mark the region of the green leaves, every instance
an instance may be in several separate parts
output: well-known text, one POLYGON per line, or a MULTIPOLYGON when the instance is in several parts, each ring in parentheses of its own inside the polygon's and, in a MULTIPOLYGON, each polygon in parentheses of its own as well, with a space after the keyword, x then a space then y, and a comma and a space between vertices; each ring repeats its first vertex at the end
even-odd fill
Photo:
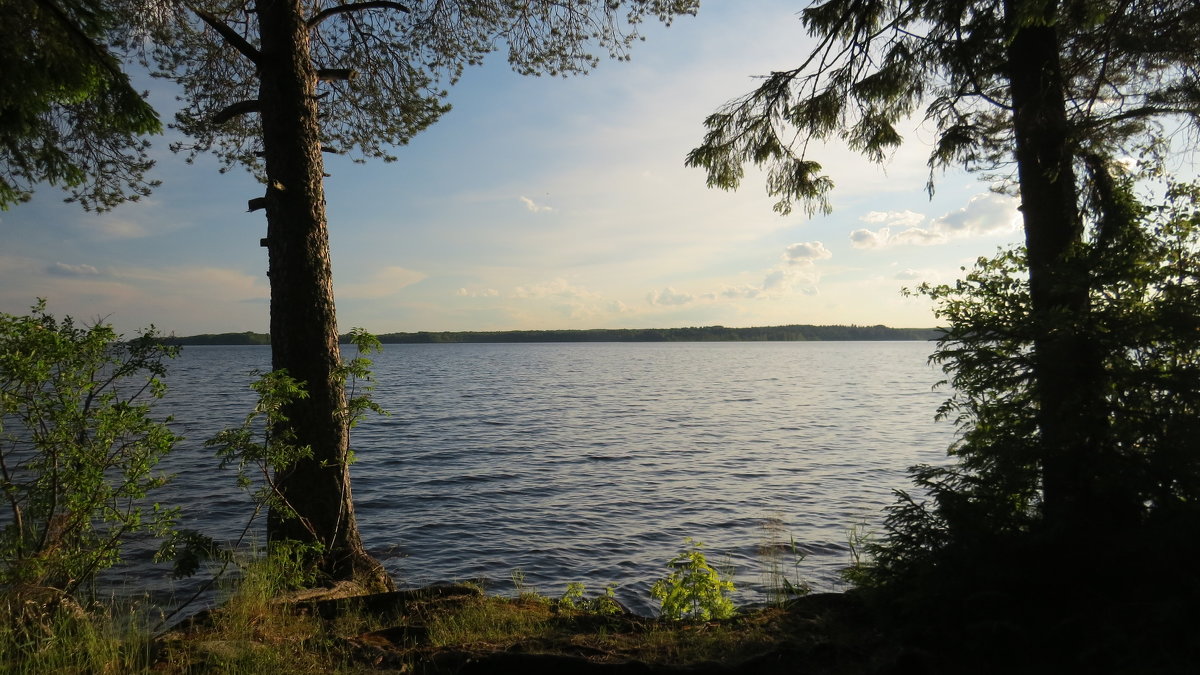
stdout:
MULTIPOLYGON (((215 449, 221 468, 235 466, 237 486, 251 493, 255 507, 251 520, 265 507, 286 519, 297 518, 297 511, 284 496, 281 484, 295 464, 314 457, 311 446, 298 444, 286 413, 292 402, 309 397, 304 383, 295 379, 285 369, 258 374, 258 378, 250 385, 257 395, 256 405, 239 426, 222 430, 204 444, 215 449)), ((358 355, 342 364, 337 372, 347 390, 347 407, 338 413, 344 424, 352 428, 369 412, 389 414, 370 398, 373 378, 369 367, 372 362, 361 355, 382 349, 382 345, 376 337, 360 328, 353 328, 349 340, 357 347, 358 355)))
POLYGON ((749 163, 767 170, 767 193, 780 199, 774 210, 786 214, 799 201, 809 214, 827 211, 831 181, 802 166, 819 166, 812 155, 833 139, 879 163, 903 141, 896 127, 923 108, 924 118, 939 130, 928 162, 933 171, 957 164, 971 170, 997 171, 998 182, 1010 183, 1013 142, 1009 44, 1017 28, 1054 25, 1065 75, 1071 146, 1081 151, 1119 157, 1163 135, 1154 119, 1200 127, 1200 91, 1195 73, 1200 66, 1200 37, 1185 28, 1200 20, 1200 10, 1192 0, 1083 0, 1061 8, 1060 3, 927 0, 824 0, 802 10, 803 23, 815 45, 799 66, 769 73, 755 90, 731 101, 705 120, 707 131, 701 144, 687 155, 686 164, 706 169, 709 186, 735 190, 743 177, 742 166, 749 163))
POLYGON ((284 412, 291 402, 308 396, 302 384, 282 370, 260 374, 250 387, 258 394, 257 403, 244 420, 241 426, 223 430, 205 442, 206 447, 214 447, 222 469, 233 464, 236 468, 236 479, 239 487, 252 492, 253 498, 258 507, 266 506, 282 513, 294 515, 294 511, 282 496, 277 484, 278 477, 299 461, 312 457, 311 447, 296 445, 294 436, 284 412))
POLYGON ((164 393, 159 377, 165 372, 165 359, 175 356, 177 349, 160 345, 152 328, 134 340, 122 343, 108 324, 79 327, 68 317, 60 321, 47 313, 41 300, 26 317, 0 314, 0 480, 7 523, 0 533, 0 585, 48 586, 69 594, 101 570, 118 562, 121 545, 132 535, 142 532, 163 537, 174 524, 176 511, 145 502, 150 492, 165 485, 170 477, 153 473, 156 463, 172 449, 177 439, 162 420, 153 419, 152 403, 164 393))
MULTIPOLYGON (((361 161, 370 159, 395 160, 395 150, 433 124, 451 108, 445 101, 449 89, 469 66, 480 64, 489 54, 503 48, 513 70, 524 75, 568 76, 585 73, 598 65, 602 55, 625 61, 640 36, 638 26, 651 16, 668 25, 674 17, 696 13, 698 0, 597 0, 512 2, 508 0, 457 2, 346 3, 344 11, 328 12, 343 3, 323 1, 303 5, 308 55, 319 68, 353 69, 358 78, 319 80, 322 149, 361 161)), ((183 109, 177 114, 175 126, 192 139, 172 146, 193 156, 212 151, 228 169, 237 166, 260 171, 261 131, 256 115, 243 115, 221 124, 212 123, 217 113, 259 96, 259 75, 254 63, 214 26, 179 12, 159 26, 161 48, 150 55, 161 75, 175 79, 186 93, 183 109)), ((224 1, 205 4, 203 9, 247 45, 259 46, 259 18, 252 2, 224 1)))
POLYGON ((347 389, 346 425, 352 429, 370 412, 385 416, 390 414, 373 400, 371 395, 374 379, 370 369, 371 361, 364 356, 382 350, 382 344, 376 336, 359 327, 354 327, 350 332, 349 339, 356 349, 356 354, 354 358, 343 363, 338 374, 343 380, 347 389), (363 387, 359 392, 360 382, 363 387))
MULTIPOLYGON (((1103 177, 1093 177, 1091 237, 1079 255, 1090 280, 1090 309, 1072 329, 1085 332, 1102 362, 1099 403, 1105 426, 1094 435, 1092 461, 1078 471, 1110 503, 1134 505, 1137 531, 1116 530, 1131 524, 1106 523, 1113 538, 1129 541, 1172 530, 1180 522, 1196 522, 1200 497, 1200 456, 1195 450, 1200 428, 1200 217, 1200 186, 1167 182, 1161 203, 1150 207, 1133 199, 1131 178, 1118 178, 1103 191, 1103 177)), ((962 562, 990 545, 1009 546, 1018 539, 1028 542, 1044 529, 1043 498, 1044 468, 1058 450, 1041 442, 1033 375, 1037 356, 1034 346, 1039 330, 1062 331, 1068 326, 1053 314, 1042 328, 1032 321, 1026 256, 1021 248, 979 259, 963 278, 952 284, 922 286, 917 292, 932 299, 946 328, 931 361, 941 365, 954 392, 938 412, 958 425, 959 437, 950 449, 954 465, 913 467, 911 473, 923 499, 903 492, 889 513, 887 541, 871 547, 878 579, 895 579, 953 558, 962 562)))
POLYGON ((663 617, 672 620, 704 620, 730 618, 737 610, 728 596, 734 589, 733 582, 708 563, 702 551, 703 543, 687 537, 685 541, 686 548, 666 564, 673 571, 666 577, 655 582, 651 589, 651 596, 661 602, 661 613, 663 617))
POLYGON ((0 210, 27 199, 37 183, 45 182, 65 188, 88 210, 105 211, 122 202, 143 197, 157 184, 144 176, 153 165, 146 152, 149 144, 141 137, 162 130, 156 113, 132 86, 111 43, 125 40, 138 17, 129 5, 93 0, 5 0, 3 10, 10 19, 0 27, 0 71, 7 73, 0 85, 0 210))

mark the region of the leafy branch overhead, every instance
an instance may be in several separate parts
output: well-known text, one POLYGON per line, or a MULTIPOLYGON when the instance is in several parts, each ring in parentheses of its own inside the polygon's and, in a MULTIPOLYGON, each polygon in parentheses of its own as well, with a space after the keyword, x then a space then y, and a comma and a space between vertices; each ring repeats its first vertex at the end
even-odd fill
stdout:
POLYGON ((153 165, 145 136, 162 130, 157 114, 132 85, 121 64, 122 52, 109 46, 130 30, 135 14, 124 11, 124 1, 74 0, 4 0, 3 11, 7 18, 0 25, 0 133, 0 210, 29 199, 39 182, 63 188, 86 209, 104 211, 146 195, 158 183, 145 177, 153 165))
POLYGON ((880 163, 903 141, 899 125, 920 112, 938 131, 929 159, 931 191, 935 171, 952 165, 1010 176, 1013 147, 1010 44, 1017 29, 1046 23, 1044 12, 1057 12, 1063 64, 1071 146, 1080 154, 1111 156, 1148 143, 1162 124, 1184 123, 1200 127, 1200 40, 1193 27, 1200 24, 1200 5, 1190 0, 1067 0, 1057 3, 1020 2, 953 2, 942 0, 859 1, 831 0, 804 9, 802 23, 818 44, 796 68, 773 72, 754 90, 730 102, 704 121, 708 130, 701 145, 688 154, 686 164, 706 169, 710 186, 733 190, 741 183, 746 163, 767 169, 767 192, 779 198, 775 210, 787 214, 798 201, 811 213, 829 211, 828 193, 834 185, 814 157, 827 141, 838 141, 880 163))
MULTIPOLYGON (((585 72, 599 64, 599 54, 627 60, 632 43, 639 39, 637 25, 648 16, 669 23, 675 15, 695 13, 698 0, 642 0, 625 4, 600 0, 516 3, 497 0, 479 2, 415 0, 402 2, 312 3, 305 8, 303 31, 308 35, 307 51, 318 74, 317 91, 321 113, 321 146, 327 152, 351 155, 357 161, 372 159, 395 160, 391 148, 404 145, 448 111, 447 87, 456 82, 467 66, 480 64, 490 53, 504 50, 513 69, 522 74, 566 76, 585 72)), ((257 118, 260 82, 257 73, 264 51, 259 39, 259 17, 251 3, 234 1, 194 5, 159 27, 159 42, 175 46, 152 53, 159 75, 175 79, 187 93, 173 125, 190 137, 173 148, 195 155, 213 151, 227 169, 239 164, 261 172, 262 141, 257 118)))

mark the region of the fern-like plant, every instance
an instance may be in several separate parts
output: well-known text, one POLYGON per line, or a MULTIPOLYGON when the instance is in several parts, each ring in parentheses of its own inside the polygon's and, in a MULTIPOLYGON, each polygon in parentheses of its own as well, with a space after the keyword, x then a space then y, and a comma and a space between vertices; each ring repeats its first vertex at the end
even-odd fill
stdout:
POLYGON ((666 564, 672 571, 668 576, 655 582, 651 589, 651 596, 661 602, 661 617, 671 620, 705 620, 730 618, 737 611, 729 595, 735 587, 728 573, 724 575, 709 564, 702 551, 703 543, 687 537, 684 549, 666 564))

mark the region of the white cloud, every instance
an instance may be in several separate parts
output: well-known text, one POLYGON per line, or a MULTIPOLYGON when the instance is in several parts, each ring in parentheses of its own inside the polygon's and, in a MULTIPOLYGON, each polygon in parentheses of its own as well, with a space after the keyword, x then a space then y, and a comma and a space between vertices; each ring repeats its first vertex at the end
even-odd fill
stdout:
POLYGON ((813 271, 788 267, 786 268, 777 268, 769 271, 764 278, 761 289, 765 292, 775 292, 779 293, 796 291, 808 294, 814 294, 821 276, 813 271))
POLYGON ((884 227, 876 231, 872 231, 868 229, 858 229, 851 232, 850 235, 851 245, 856 248, 877 248, 886 246, 889 240, 890 228, 884 227))
POLYGON ((82 278, 97 277, 101 275, 100 271, 95 267, 91 265, 83 264, 73 265, 60 262, 56 262, 48 267, 44 270, 49 274, 56 276, 75 278, 82 278))
POLYGON ((832 257, 832 253, 819 241, 805 242, 791 244, 785 249, 784 258, 789 264, 796 265, 811 265, 815 261, 832 257))
POLYGON ((499 290, 488 288, 477 290, 469 290, 466 288, 458 288, 455 294, 462 297, 495 297, 499 296, 499 290))
POLYGON ((1011 231, 1017 228, 1020 222, 1017 208, 1018 202, 1014 198, 993 193, 983 193, 971 197, 967 205, 959 210, 949 213, 934 221, 933 228, 952 236, 976 236, 1011 231))
POLYGON ((885 226, 873 231, 869 229, 857 229, 850 233, 851 245, 856 248, 878 248, 897 245, 913 245, 924 246, 941 244, 957 239, 998 234, 1015 230, 1020 224, 1017 200, 1008 196, 991 193, 983 193, 972 196, 964 207, 933 220, 925 227, 918 227, 924 223, 924 217, 912 211, 894 212, 870 212, 861 218, 864 222, 875 224, 883 223, 906 228, 894 233, 893 227, 885 226))
POLYGON ((546 212, 550 212, 554 210, 552 207, 545 205, 536 203, 533 199, 523 196, 518 197, 528 210, 535 213, 546 212))
POLYGON ((653 305, 666 306, 675 306, 688 304, 695 299, 693 295, 679 292, 671 287, 667 287, 659 291, 653 291, 647 295, 648 302, 653 305))
POLYGON ((946 242, 951 238, 946 234, 939 231, 913 227, 900 232, 889 239, 888 244, 903 245, 913 245, 924 246, 941 244, 946 242))
POLYGON ((0 307, 5 311, 24 311, 34 300, 34 295, 48 299, 50 311, 57 315, 71 315, 83 321, 102 317, 111 322, 119 333, 131 335, 138 329, 153 323, 168 332, 175 331, 181 334, 265 329, 268 316, 262 304, 269 296, 266 278, 260 274, 248 274, 237 269, 185 265, 154 267, 111 267, 96 275, 88 273, 71 275, 33 259, 0 256, 0 307), (30 287, 36 288, 36 293, 29 294, 30 287))
MULTIPOLYGON (((700 296, 701 299, 711 301, 719 299, 731 300, 766 299, 797 293, 812 295, 817 294, 817 285, 820 280, 820 274, 815 265, 816 261, 831 258, 833 254, 820 241, 795 243, 786 247, 782 257, 782 263, 765 271, 762 281, 758 284, 743 284, 736 286, 726 286, 717 293, 708 293, 700 296)), ((656 304, 667 304, 660 301, 656 304)))
POLYGON ((915 281, 917 280, 935 283, 940 282, 941 276, 936 270, 907 268, 894 274, 892 278, 895 280, 906 281, 915 281))
MULTIPOLYGON (((754 286, 750 284, 745 284, 735 287, 726 287, 720 293, 720 297, 731 299, 751 299, 762 295, 763 291, 761 287, 754 286)), ((705 294, 704 299, 715 299, 716 294, 705 294)))
POLYGON ((874 211, 869 212, 860 218, 863 222, 873 224, 882 224, 900 227, 915 227, 925 220, 924 214, 919 213, 908 210, 903 211, 890 211, 886 212, 874 211))
POLYGON ((339 284, 335 282, 335 294, 338 299, 377 299, 393 295, 404 288, 427 278, 427 274, 397 266, 388 266, 381 269, 364 282, 339 284))
POLYGON ((532 301, 544 310, 575 320, 595 320, 610 314, 627 312, 628 308, 618 300, 611 300, 586 288, 575 285, 563 278, 557 278, 547 282, 514 288, 511 297, 516 299, 532 301))
POLYGON ((581 287, 574 286, 564 278, 557 278, 548 282, 526 286, 519 286, 514 289, 513 296, 519 298, 544 298, 548 297, 569 298, 576 298, 595 297, 595 294, 581 287))

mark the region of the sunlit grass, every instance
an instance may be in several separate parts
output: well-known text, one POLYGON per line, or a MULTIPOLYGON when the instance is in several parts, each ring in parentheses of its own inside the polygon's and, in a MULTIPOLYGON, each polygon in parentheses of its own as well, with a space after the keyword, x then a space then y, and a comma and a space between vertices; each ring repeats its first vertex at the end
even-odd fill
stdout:
POLYGON ((134 607, 119 615, 109 608, 88 612, 71 602, 56 601, 49 602, 34 600, 11 592, 4 597, 3 621, 0 625, 0 672, 16 675, 41 675, 47 673, 125 673, 144 671, 152 661, 152 642, 146 617, 134 607))

